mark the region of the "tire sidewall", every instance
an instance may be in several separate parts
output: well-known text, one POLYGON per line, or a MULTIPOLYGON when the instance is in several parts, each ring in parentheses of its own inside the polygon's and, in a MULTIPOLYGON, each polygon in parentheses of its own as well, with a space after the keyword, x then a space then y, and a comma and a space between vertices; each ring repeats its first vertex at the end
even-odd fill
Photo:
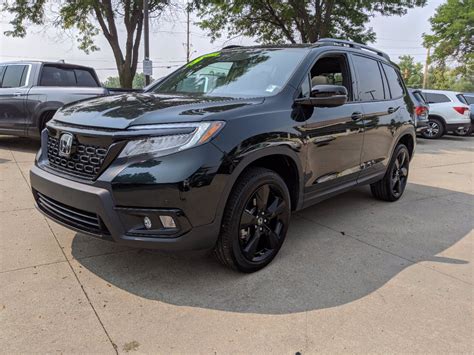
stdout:
POLYGON ((247 182, 241 193, 239 198, 234 206, 231 207, 234 214, 227 232, 230 234, 232 249, 232 256, 236 265, 240 271, 247 272, 252 272, 260 269, 269 264, 278 253, 286 237, 291 213, 290 198, 288 189, 284 181, 275 173, 269 171, 268 173, 256 176, 247 182), (265 184, 269 184, 278 189, 286 201, 288 210, 288 220, 284 222, 284 227, 281 234, 281 241, 279 246, 274 251, 271 256, 264 261, 260 262, 252 262, 245 258, 240 248, 239 235, 240 220, 244 209, 249 199, 256 190, 265 184))
POLYGON ((431 139, 437 139, 442 137, 444 133, 444 127, 441 121, 437 119, 432 118, 428 121, 436 123, 439 127, 439 131, 437 134, 433 136, 429 136, 426 134, 427 130, 425 130, 420 134, 424 137, 422 138, 431 139))
MULTIPOLYGON (((386 185, 389 196, 390 201, 396 201, 400 199, 403 195, 406 188, 406 186, 408 182, 406 182, 402 192, 399 196, 395 196, 392 189, 391 184, 391 176, 393 168, 395 164, 395 162, 399 154, 403 149, 407 155, 407 159, 410 159, 410 155, 407 147, 403 144, 399 144, 396 148, 393 155, 392 156, 391 161, 388 167, 386 175, 386 185)), ((410 168, 410 162, 408 162, 407 167, 407 181, 409 176, 410 168)))

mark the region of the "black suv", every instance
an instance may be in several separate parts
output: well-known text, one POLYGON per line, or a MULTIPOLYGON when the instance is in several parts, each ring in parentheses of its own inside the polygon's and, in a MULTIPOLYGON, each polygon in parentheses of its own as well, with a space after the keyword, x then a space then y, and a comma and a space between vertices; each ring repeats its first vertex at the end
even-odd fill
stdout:
POLYGON ((42 133, 42 145, 31 173, 31 183, 37 206, 48 217, 72 229, 134 247, 170 250, 213 249, 221 263, 243 272, 253 272, 266 266, 277 254, 286 236, 291 213, 357 186, 370 184, 373 195, 381 200, 396 201, 403 194, 407 181, 409 165, 415 146, 414 109, 398 70, 385 53, 348 41, 325 39, 310 45, 234 47, 199 57, 168 76, 142 94, 131 94, 91 99, 65 106, 57 112, 42 133))

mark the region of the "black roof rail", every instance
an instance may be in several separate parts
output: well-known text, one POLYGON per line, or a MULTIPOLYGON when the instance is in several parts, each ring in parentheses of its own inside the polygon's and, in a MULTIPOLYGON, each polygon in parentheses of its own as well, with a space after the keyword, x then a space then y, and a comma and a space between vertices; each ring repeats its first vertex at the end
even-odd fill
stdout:
POLYGON ((224 47, 223 46, 222 50, 226 50, 236 48, 240 48, 244 46, 238 45, 229 45, 224 47))
POLYGON ((373 52, 382 57, 390 61, 390 58, 388 54, 372 47, 362 44, 350 41, 343 40, 330 38, 323 38, 318 40, 315 44, 320 43, 326 44, 329 45, 333 45, 346 46, 357 49, 362 49, 373 52))

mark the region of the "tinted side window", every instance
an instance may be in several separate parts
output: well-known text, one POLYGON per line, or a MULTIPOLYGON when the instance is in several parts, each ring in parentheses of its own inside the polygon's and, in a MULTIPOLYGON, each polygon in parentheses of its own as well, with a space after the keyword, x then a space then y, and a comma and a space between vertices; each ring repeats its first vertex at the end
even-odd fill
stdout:
POLYGON ((26 79, 27 65, 10 65, 6 67, 3 77, 2 84, 2 88, 9 88, 20 87, 25 85, 26 79))
POLYGON ((377 61, 362 56, 354 55, 353 58, 355 67, 358 73, 359 83, 358 81, 359 99, 362 101, 368 101, 385 100, 382 78, 378 63, 377 61))
POLYGON ((0 87, 2 87, 2 83, 4 74, 6 69, 6 66, 0 66, 0 87))
MULTIPOLYGON (((466 100, 466 102, 470 105, 474 104, 474 96, 464 96, 466 100)), ((0 76, 1 78, 1 74, 0 76)))
POLYGON ((428 103, 441 103, 450 102, 450 100, 447 96, 443 94, 431 93, 423 93, 423 94, 425 98, 428 103))
POLYGON ((392 98, 398 98, 402 96, 403 96, 404 92, 403 85, 401 82, 400 76, 399 76, 394 68, 388 65, 384 64, 382 64, 387 77, 392 98))
POLYGON ((51 66, 44 66, 42 70, 40 84, 42 86, 76 86, 76 79, 75 75, 74 70, 70 69, 51 66))
POLYGON ((90 71, 82 69, 75 69, 74 71, 76 76, 77 82, 77 86, 84 87, 97 87, 98 85, 94 77, 90 71))
POLYGON ((468 104, 466 98, 461 94, 460 94, 456 95, 456 96, 460 102, 464 104, 468 104))
POLYGON ((416 99, 420 102, 424 104, 426 104, 426 102, 424 98, 420 92, 414 92, 413 94, 416 99))

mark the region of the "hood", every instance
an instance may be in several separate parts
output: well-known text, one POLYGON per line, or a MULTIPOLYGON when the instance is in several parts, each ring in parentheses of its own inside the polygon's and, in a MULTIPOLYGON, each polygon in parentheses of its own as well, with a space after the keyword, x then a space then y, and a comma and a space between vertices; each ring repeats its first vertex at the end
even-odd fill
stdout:
POLYGON ((216 97, 176 96, 146 93, 128 94, 103 97, 86 100, 67 105, 58 111, 54 117, 55 121, 76 125, 114 129, 125 129, 131 126, 138 125, 185 122, 193 122, 214 119, 225 120, 236 115, 240 111, 251 105, 262 103, 265 99, 261 98, 241 99, 216 97))

